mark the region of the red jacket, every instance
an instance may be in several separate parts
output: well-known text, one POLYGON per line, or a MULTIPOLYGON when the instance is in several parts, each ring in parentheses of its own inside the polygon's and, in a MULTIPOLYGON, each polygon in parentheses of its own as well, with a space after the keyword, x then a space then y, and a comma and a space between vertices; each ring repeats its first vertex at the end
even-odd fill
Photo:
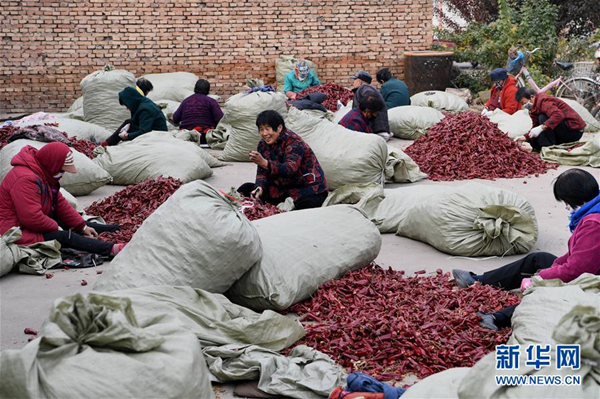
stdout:
POLYGON ((583 218, 578 224, 568 242, 568 252, 564 255, 556 259, 551 267, 540 271, 539 274, 543 279, 559 279, 565 282, 569 282, 575 279, 584 273, 588 273, 600 275, 600 213, 591 213, 583 218))
POLYGON ((560 99, 546 94, 539 94, 535 96, 533 107, 530 111, 530 116, 533 123, 533 127, 539 126, 539 116, 544 113, 549 119, 543 124, 550 129, 555 129, 561 122, 565 121, 567 126, 573 130, 579 130, 583 131, 586 126, 586 124, 582 118, 570 106, 560 99))
POLYGON ((42 234, 58 230, 59 226, 55 219, 62 221, 64 225, 77 231, 82 231, 85 226, 85 222, 79 214, 58 191, 60 187, 58 181, 53 176, 60 172, 64 164, 66 156, 70 150, 64 143, 51 143, 38 150, 31 146, 26 146, 12 159, 11 164, 15 167, 5 176, 0 185, 0 235, 13 227, 18 226, 22 229, 22 238, 15 243, 22 245, 27 245, 44 241, 42 234))
MULTIPOLYGON (((516 94, 518 89, 516 85, 516 79, 509 75, 503 86, 500 93, 500 109, 505 112, 511 115, 517 111, 521 109, 521 105, 516 99, 516 94)), ((486 103, 486 107, 491 111, 493 111, 495 107, 492 104, 492 99, 498 95, 498 90, 496 87, 492 87, 491 91, 490 100, 486 103)))

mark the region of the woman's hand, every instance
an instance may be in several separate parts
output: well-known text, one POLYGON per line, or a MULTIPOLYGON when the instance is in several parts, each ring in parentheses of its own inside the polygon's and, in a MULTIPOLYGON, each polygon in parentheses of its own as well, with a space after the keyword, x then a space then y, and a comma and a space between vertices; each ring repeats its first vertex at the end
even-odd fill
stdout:
POLYGON ((268 162, 259 152, 255 151, 250 151, 249 154, 249 158, 252 162, 265 169, 269 168, 268 167, 268 162))
POLYGON ((83 231, 83 235, 86 237, 91 238, 97 238, 98 236, 98 234, 94 228, 87 226, 86 226, 83 231))

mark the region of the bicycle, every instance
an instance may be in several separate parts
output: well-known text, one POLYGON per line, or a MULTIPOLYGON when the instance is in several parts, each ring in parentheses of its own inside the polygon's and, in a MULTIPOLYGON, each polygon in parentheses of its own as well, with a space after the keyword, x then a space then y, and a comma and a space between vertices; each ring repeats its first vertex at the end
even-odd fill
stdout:
MULTIPOLYGON (((507 70, 514 73, 518 68, 518 72, 515 77, 517 81, 517 88, 526 87, 527 84, 538 93, 536 94, 544 93, 558 86, 562 85, 564 81, 562 76, 540 89, 539 87, 533 79, 526 67, 527 64, 531 55, 538 51, 542 50, 542 48, 536 48, 532 51, 524 50, 523 59, 522 63, 516 63, 516 68, 510 66, 516 61, 509 57, 507 66, 507 70), (527 81, 527 83, 523 80, 523 75, 527 81)), ((573 68, 573 63, 554 61, 553 65, 566 72, 573 68)))
MULTIPOLYGON (((578 76, 573 77, 567 81, 557 92, 558 97, 568 98, 576 101, 586 108, 596 119, 600 120, 600 74, 594 71, 595 62, 580 62, 575 64, 578 76)), ((600 41, 591 45, 600 47, 600 41)))

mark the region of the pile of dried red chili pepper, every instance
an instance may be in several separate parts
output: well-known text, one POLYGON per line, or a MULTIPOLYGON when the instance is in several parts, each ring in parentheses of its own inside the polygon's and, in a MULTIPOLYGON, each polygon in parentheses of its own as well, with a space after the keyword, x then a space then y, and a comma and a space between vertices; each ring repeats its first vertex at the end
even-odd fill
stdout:
POLYGON ((99 145, 91 141, 79 139, 75 137, 69 139, 73 148, 79 152, 85 155, 90 159, 94 159, 95 157, 93 153, 94 149, 99 145))
POLYGON ((9 138, 16 132, 18 132, 19 128, 15 126, 11 125, 7 125, 0 128, 0 149, 4 148, 8 143, 9 138))
POLYGON ((273 205, 266 203, 259 203, 253 200, 246 198, 241 205, 240 209, 245 216, 251 221, 264 218, 270 216, 285 212, 273 205))
POLYGON ((317 92, 323 93, 326 97, 322 104, 329 110, 333 112, 337 111, 337 101, 339 100, 345 105, 353 99, 354 93, 342 86, 334 83, 327 83, 325 84, 311 87, 304 90, 299 93, 297 98, 301 98, 309 94, 317 92))
POLYGON ((557 167, 557 164, 548 163, 541 160, 539 156, 520 149, 516 143, 485 117, 473 112, 464 112, 457 114, 449 115, 429 129, 427 133, 415 141, 405 151, 432 180, 447 181, 457 180, 478 179, 515 178, 542 174, 557 167))
POLYGON ((149 216, 173 194, 183 183, 182 181, 171 177, 158 177, 128 187, 100 201, 95 202, 85 209, 86 214, 100 216, 109 224, 119 224, 122 228, 115 232, 106 232, 99 235, 101 240, 127 243, 145 219, 149 216))
POLYGON ((307 332, 307 336, 297 343, 307 345, 327 354, 350 371, 362 371, 382 381, 401 381, 406 375, 413 374, 421 378, 453 367, 470 367, 499 344, 506 343, 511 332, 508 328, 496 332, 479 327, 476 311, 492 312, 520 302, 518 295, 493 287, 476 284, 466 289, 459 289, 440 268, 434 276, 405 277, 402 271, 385 270, 373 264, 368 267, 349 273, 338 279, 327 282, 308 300, 295 305, 289 310, 302 315, 301 321, 307 332))

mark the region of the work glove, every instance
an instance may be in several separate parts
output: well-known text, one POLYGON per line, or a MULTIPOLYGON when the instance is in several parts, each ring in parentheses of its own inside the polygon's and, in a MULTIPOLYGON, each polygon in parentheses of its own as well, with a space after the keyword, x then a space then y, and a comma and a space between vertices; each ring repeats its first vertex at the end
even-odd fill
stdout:
POLYGON ((523 292, 527 290, 528 288, 532 287, 532 283, 531 278, 524 278, 521 283, 521 285, 520 290, 523 292))
POLYGON ((486 108, 484 108, 484 109, 481 114, 481 115, 486 117, 489 118, 493 113, 493 111, 491 111, 486 108))
POLYGON ((543 131, 543 129, 542 125, 541 125, 531 129, 531 130, 528 135, 529 135, 529 138, 535 138, 539 136, 543 131))
POLYGON ((481 113, 481 115, 485 116, 488 111, 488 109, 486 108, 484 108, 481 113))

